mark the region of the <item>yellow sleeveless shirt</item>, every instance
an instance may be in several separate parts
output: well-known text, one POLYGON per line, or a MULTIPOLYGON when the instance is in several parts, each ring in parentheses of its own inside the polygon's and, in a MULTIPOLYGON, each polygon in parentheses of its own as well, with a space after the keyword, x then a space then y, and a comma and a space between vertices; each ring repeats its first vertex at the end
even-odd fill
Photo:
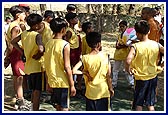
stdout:
POLYGON ((158 65, 157 67, 157 63, 159 52, 159 46, 157 42, 150 40, 146 42, 140 42, 133 44, 134 49, 135 47, 136 53, 134 59, 132 61, 130 66, 133 70, 134 76, 135 76, 135 80, 147 80, 155 78, 157 74, 161 72, 162 70, 158 65))
POLYGON ((99 53, 95 55, 91 55, 87 54, 88 55, 83 55, 82 60, 82 61, 84 68, 83 70, 86 71, 88 71, 90 75, 93 79, 93 81, 88 81, 87 75, 86 77, 84 74, 85 83, 86 87, 86 91, 85 96, 89 99, 95 100, 97 99, 110 97, 109 91, 108 88, 107 79, 106 75, 108 70, 108 55, 106 55, 101 52, 99 52, 99 53))
POLYGON ((55 88, 68 88, 69 86, 68 80, 64 67, 63 50, 66 44, 68 44, 68 42, 64 40, 60 39, 52 39, 48 41, 45 47, 44 62, 46 71, 48 78, 48 82, 50 86, 50 87, 55 88))
POLYGON ((70 43, 70 47, 71 49, 75 49, 79 47, 79 42, 77 34, 73 31, 75 30, 72 30, 69 26, 66 30, 66 31, 70 31, 72 34, 72 35, 68 42, 70 43))
POLYGON ((23 46, 24 52, 26 59, 24 72, 27 74, 36 73, 41 72, 41 65, 39 61, 40 60, 36 60, 31 57, 38 52, 38 47, 36 43, 36 35, 38 34, 40 34, 34 31, 29 32, 26 30, 22 32, 21 37, 21 41, 23 46))

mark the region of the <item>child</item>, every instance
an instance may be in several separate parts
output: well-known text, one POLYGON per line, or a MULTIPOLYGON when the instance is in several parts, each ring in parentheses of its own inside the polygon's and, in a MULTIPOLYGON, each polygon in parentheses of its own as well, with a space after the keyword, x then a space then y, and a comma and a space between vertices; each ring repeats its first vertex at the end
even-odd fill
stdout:
POLYGON ((155 110, 154 108, 156 91, 157 81, 157 74, 161 72, 162 70, 162 68, 158 66, 157 67, 157 63, 159 52, 160 52, 164 53, 164 49, 163 46, 155 41, 151 40, 149 40, 148 36, 150 28, 148 22, 144 20, 142 20, 136 23, 135 22, 135 26, 136 34, 140 42, 136 43, 132 45, 129 53, 126 60, 126 69, 130 74, 134 74, 135 80, 135 84, 134 103, 137 111, 142 111, 142 109, 144 102, 148 108, 149 111, 153 111, 155 110))
POLYGON ((86 111, 106 111, 110 110, 110 95, 113 96, 114 94, 113 87, 112 89, 111 76, 110 78, 111 72, 111 66, 108 57, 109 56, 104 54, 100 51, 101 49, 101 36, 99 33, 95 32, 91 32, 87 35, 86 40, 88 44, 92 49, 90 53, 83 56, 79 62, 77 63, 73 69, 73 74, 83 74, 84 76, 86 88, 86 94, 85 92, 86 100, 86 111), (81 72, 78 68, 83 67, 83 69, 81 72))
MULTIPOLYGON (((22 31, 20 27, 20 22, 25 20, 26 14, 25 16, 25 11, 22 7, 16 6, 12 6, 9 10, 14 19, 14 21, 10 23, 7 33, 7 38, 8 46, 6 52, 6 56, 4 60, 4 65, 6 69, 9 65, 11 62, 12 71, 14 76, 13 80, 14 86, 14 91, 16 95, 16 102, 15 107, 19 109, 20 109, 21 106, 24 105, 23 102, 24 101, 23 94, 23 86, 22 88, 23 79, 24 71, 23 73, 24 67, 24 63, 21 59, 21 53, 14 48, 12 44, 10 42, 18 36, 22 31)), ((21 47, 21 44, 20 45, 21 47)))
POLYGON ((24 72, 28 75, 29 75, 30 79, 30 83, 32 87, 33 92, 32 93, 31 102, 32 100, 33 111, 37 111, 39 110, 40 100, 40 96, 42 88, 42 83, 41 85, 42 79, 41 65, 39 61, 39 60, 43 54, 44 50, 44 47, 42 41, 42 36, 37 32, 35 31, 38 30, 41 26, 42 18, 40 15, 36 14, 32 13, 34 14, 30 14, 27 18, 27 23, 30 27, 30 30, 25 30, 21 35, 16 38, 11 42, 16 49, 21 52, 22 55, 25 54, 26 59, 24 72), (20 41, 20 39, 23 45, 24 53, 23 50, 19 46, 17 42, 20 41))
POLYGON ((63 41, 63 37, 66 33, 66 30, 67 24, 65 20, 59 18, 53 19, 50 23, 51 30, 53 31, 54 35, 53 39, 49 40, 46 45, 45 48, 45 56, 44 54, 45 64, 47 76, 47 81, 49 88, 48 86, 46 90, 51 91, 49 87, 50 87, 53 89, 52 97, 51 99, 52 103, 57 104, 53 106, 58 110, 56 111, 68 111, 69 109, 69 93, 72 97, 73 96, 77 93, 76 92, 74 85, 70 63, 70 46, 68 42, 64 40, 63 41))
MULTIPOLYGON (((120 29, 119 29, 121 32, 120 36, 119 36, 117 41, 116 44, 116 49, 114 55, 114 59, 115 61, 113 67, 113 77, 112 81, 113 80, 112 84, 115 89, 117 86, 118 75, 119 69, 123 61, 124 62, 126 58, 126 57, 128 54, 129 50, 127 45, 125 45, 127 40, 125 36, 124 38, 123 35, 127 28, 127 22, 125 21, 121 21, 119 24, 120 29)), ((126 71, 125 73, 126 77, 128 82, 129 82, 130 87, 133 88, 134 84, 134 80, 132 75, 129 75, 126 71)))
POLYGON ((86 22, 82 24, 82 30, 85 34, 85 35, 82 39, 82 55, 83 55, 87 54, 91 52, 91 49, 88 45, 86 41, 86 36, 88 33, 93 31, 93 28, 92 23, 88 22, 86 22))
MULTIPOLYGON (((71 13, 66 14, 65 19, 66 17, 66 20, 69 24, 69 26, 66 31, 67 31, 66 34, 66 39, 70 44, 70 59, 71 67, 72 67, 80 60, 81 50, 81 40, 80 36, 78 36, 75 29, 74 28, 75 24, 77 24, 78 20, 76 13, 69 12, 71 13)), ((82 76, 80 75, 78 75, 77 80, 78 87, 77 88, 80 93, 82 90, 81 82, 82 76)))

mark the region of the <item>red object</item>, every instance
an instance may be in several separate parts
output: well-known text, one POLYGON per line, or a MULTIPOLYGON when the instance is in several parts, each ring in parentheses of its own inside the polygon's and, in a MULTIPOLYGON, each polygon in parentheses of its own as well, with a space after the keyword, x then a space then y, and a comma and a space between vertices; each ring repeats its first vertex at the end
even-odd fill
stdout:
POLYGON ((27 4, 19 4, 19 6, 25 7, 29 7, 29 5, 27 4))
POLYGON ((18 77, 21 76, 22 76, 22 75, 19 70, 19 67, 23 72, 24 68, 24 64, 22 60, 21 59, 21 55, 19 51, 14 48, 13 49, 9 57, 10 57, 11 67, 12 67, 13 75, 18 77))

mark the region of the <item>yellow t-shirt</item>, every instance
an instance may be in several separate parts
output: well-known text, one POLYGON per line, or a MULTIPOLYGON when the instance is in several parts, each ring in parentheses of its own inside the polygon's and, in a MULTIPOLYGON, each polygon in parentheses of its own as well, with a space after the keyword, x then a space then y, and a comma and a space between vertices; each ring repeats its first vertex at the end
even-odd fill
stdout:
POLYGON ((85 83, 86 87, 86 91, 85 96, 89 99, 95 100, 98 99, 110 97, 109 91, 108 88, 107 79, 106 75, 108 70, 108 56, 104 54, 101 52, 100 52, 96 55, 92 55, 88 54, 84 55, 83 54, 82 61, 84 68, 83 70, 86 71, 88 71, 93 80, 92 81, 88 81, 87 75, 86 77, 84 74, 85 83))
MULTIPOLYGON (((120 49, 116 49, 114 53, 114 59, 117 60, 125 60, 129 52, 129 48, 122 48, 120 49)), ((126 36, 122 37, 122 39, 119 35, 118 40, 118 42, 121 44, 126 44, 127 40, 126 36)))
MULTIPOLYGON (((11 32, 14 27, 19 27, 20 29, 21 30, 20 31, 18 35, 19 35, 23 32, 22 31, 20 27, 19 25, 20 24, 15 21, 14 21, 12 22, 11 22, 7 31, 7 39, 8 43, 10 43, 12 39, 12 35, 11 32)), ((22 46, 21 42, 19 42, 19 45, 22 46)))
POLYGON ((34 31, 30 31, 32 32, 26 30, 22 32, 21 37, 21 41, 23 45, 24 52, 26 59, 24 72, 27 74, 36 73, 41 72, 41 65, 39 61, 40 60, 36 60, 31 57, 38 52, 38 47, 36 43, 36 37, 38 33, 34 31))
POLYGON ((162 70, 158 65, 157 67, 157 63, 159 52, 159 46, 157 42, 150 40, 146 42, 140 42, 133 44, 134 49, 135 47, 136 53, 136 54, 134 58, 131 63, 131 66, 130 66, 133 70, 134 76, 136 81, 137 80, 149 80, 155 78, 157 74, 161 72, 162 70))
MULTIPOLYGON (((42 34, 42 41, 44 45, 45 46, 48 41, 53 38, 53 33, 51 29, 50 28, 49 24, 47 22, 43 21, 42 23, 44 23, 44 29, 41 34, 42 34)), ((44 57, 42 56, 40 60, 40 61, 43 71, 45 71, 44 61, 44 57)), ((45 53, 45 52, 44 51, 44 53, 45 53)))
POLYGON ((69 26, 66 31, 70 31, 72 34, 72 35, 68 42, 70 43, 70 47, 71 49, 75 49, 79 47, 79 42, 78 37, 74 30, 72 30, 69 26))
POLYGON ((88 45, 86 41, 86 34, 82 39, 82 55, 83 55, 87 54, 91 52, 91 49, 88 45))
POLYGON ((50 86, 50 87, 55 88, 68 88, 69 86, 68 80, 64 67, 63 52, 64 46, 68 44, 68 42, 62 39, 52 39, 48 41, 45 47, 44 62, 46 71, 48 78, 48 82, 50 86))

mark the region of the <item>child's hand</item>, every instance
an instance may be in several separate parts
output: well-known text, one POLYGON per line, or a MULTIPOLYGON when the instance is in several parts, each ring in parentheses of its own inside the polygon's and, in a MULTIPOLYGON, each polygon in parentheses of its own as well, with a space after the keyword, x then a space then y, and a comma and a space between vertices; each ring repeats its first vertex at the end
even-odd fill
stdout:
POLYGON ((110 97, 113 97, 114 95, 114 90, 113 89, 109 89, 110 95, 110 97))
POLYGON ((44 53, 38 53, 32 56, 32 58, 36 60, 40 59, 41 57, 41 55, 42 57, 44 53))
POLYGON ((10 63, 10 59, 7 57, 5 57, 4 62, 4 66, 5 70, 9 65, 10 63))
POLYGON ((76 94, 76 90, 74 86, 71 86, 70 89, 70 96, 75 96, 76 94))
POLYGON ((83 71, 83 74, 87 76, 88 80, 89 81, 93 81, 93 79, 90 75, 88 71, 83 71))
POLYGON ((46 90, 48 93, 52 93, 53 91, 53 90, 49 85, 47 82, 46 86, 46 90))

